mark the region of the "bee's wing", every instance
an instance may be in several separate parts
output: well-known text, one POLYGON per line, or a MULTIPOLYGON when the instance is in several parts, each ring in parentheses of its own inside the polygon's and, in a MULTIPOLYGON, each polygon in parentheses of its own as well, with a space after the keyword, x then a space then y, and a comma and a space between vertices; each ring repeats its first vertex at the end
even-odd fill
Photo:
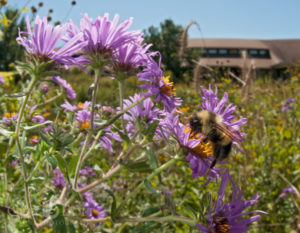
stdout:
POLYGON ((215 127, 225 134, 227 136, 233 141, 238 143, 240 149, 244 152, 245 150, 244 146, 242 145, 242 141, 243 139, 239 132, 232 127, 224 123, 220 123, 222 124, 215 124, 215 127))

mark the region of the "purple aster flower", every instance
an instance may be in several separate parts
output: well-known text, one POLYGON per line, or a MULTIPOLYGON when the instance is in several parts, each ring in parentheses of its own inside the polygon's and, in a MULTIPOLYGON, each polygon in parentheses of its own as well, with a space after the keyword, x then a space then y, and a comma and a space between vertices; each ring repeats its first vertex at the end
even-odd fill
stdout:
MULTIPOLYGON (((86 201, 90 200, 94 200, 93 195, 91 192, 88 191, 82 194, 82 195, 86 201)), ((79 185, 80 189, 82 186, 83 185, 79 185)))
POLYGON ((284 105, 281 110, 283 112, 285 112, 286 111, 292 107, 291 104, 291 103, 296 102, 296 99, 294 98, 287 98, 285 101, 284 105))
POLYGON ((75 105, 71 105, 66 99, 63 104, 60 106, 62 107, 66 110, 63 111, 68 111, 73 112, 77 110, 77 106, 75 105))
POLYGON ((63 25, 59 25, 53 28, 53 26, 47 22, 47 18, 45 16, 42 20, 38 15, 35 19, 34 27, 32 33, 30 25, 30 21, 28 17, 26 17, 27 28, 27 32, 19 32, 19 36, 17 40, 21 45, 25 47, 26 51, 42 60, 47 60, 45 61, 54 60, 55 63, 62 64, 67 66, 72 65, 76 65, 81 66, 82 58, 77 56, 73 56, 88 43, 82 40, 84 34, 80 33, 76 34, 72 39, 67 40, 65 44, 59 47, 55 47, 61 43, 62 39, 65 35, 69 27, 67 24, 63 25), (22 36, 23 34, 27 34, 28 38, 22 36))
POLYGON ((46 84, 42 84, 41 86, 41 90, 46 94, 47 94, 49 90, 49 86, 46 84))
POLYGON ((175 97, 175 90, 173 86, 173 83, 169 81, 169 77, 163 77, 163 73, 158 64, 152 59, 151 59, 149 63, 145 69, 137 75, 140 78, 137 80, 148 82, 141 85, 141 88, 147 89, 149 90, 146 95, 155 97, 155 102, 157 102, 162 101, 167 111, 170 112, 175 108, 181 105, 182 100, 178 97, 175 97))
POLYGON ((18 114, 14 113, 10 113, 8 112, 6 113, 5 113, 3 118, 2 119, 3 124, 10 125, 11 125, 13 121, 17 121, 18 117, 18 114))
POLYGON ((95 219, 104 218, 106 216, 106 212, 103 207, 104 206, 99 205, 94 199, 90 198, 84 203, 84 207, 86 208, 85 213, 87 217, 91 219, 95 219))
POLYGON ((5 81, 3 76, 1 74, 0 76, 0 84, 3 85, 5 81))
POLYGON ((48 125, 46 126, 42 129, 43 131, 43 132, 47 133, 52 131, 53 129, 53 123, 48 123, 50 124, 46 124, 48 125))
POLYGON ((87 110, 82 110, 78 111, 75 115, 75 119, 80 123, 80 129, 85 130, 83 129, 88 129, 90 126, 90 112, 87 110))
POLYGON ((101 144, 101 146, 111 154, 113 153, 112 140, 114 140, 119 142, 123 141, 122 140, 119 134, 111 131, 111 127, 110 126, 106 128, 103 136, 101 137, 100 137, 99 141, 101 144))
POLYGON ((148 44, 141 44, 143 41, 142 37, 135 42, 128 43, 123 45, 117 49, 116 58, 116 59, 113 64, 113 69, 117 78, 121 80, 124 75, 127 77, 131 75, 133 75, 138 71, 138 67, 143 66, 144 66, 149 63, 150 57, 154 55, 157 53, 151 52, 147 52, 147 51, 151 45, 152 44, 146 45, 148 44))
POLYGON ((52 79, 55 83, 60 84, 65 90, 69 99, 75 99, 76 97, 76 93, 73 89, 71 85, 65 80, 58 76, 53 76, 52 79))
POLYGON ((32 122, 37 123, 42 123, 46 121, 44 117, 42 115, 36 114, 38 115, 34 115, 32 118, 32 122))
MULTIPOLYGON (((126 127, 127 133, 131 134, 137 131, 139 129, 136 128, 138 124, 137 123, 143 124, 143 123, 147 125, 152 123, 156 120, 160 120, 160 115, 161 117, 164 113, 164 112, 154 106, 154 104, 150 98, 148 98, 144 100, 139 104, 132 108, 124 114, 124 119, 128 122, 126 127)), ((134 103, 138 101, 143 97, 143 93, 138 93, 140 94, 136 94, 128 99, 125 99, 123 109, 127 108, 128 107, 134 103)), ((159 129, 156 130, 159 131, 159 129)))
MULTIPOLYGON (((80 30, 84 36, 83 40, 87 42, 87 44, 84 48, 85 51, 90 54, 107 54, 112 55, 117 48, 126 43, 136 40, 136 39, 140 33, 139 31, 127 31, 130 26, 132 22, 132 17, 124 21, 119 25, 117 25, 119 19, 119 15, 115 15, 112 21, 108 20, 109 14, 105 13, 103 17, 98 16, 94 23, 92 18, 89 18, 87 14, 84 14, 80 22, 80 30)), ((79 30, 75 26, 71 21, 68 33, 70 37, 77 34, 79 30)))
POLYGON ((181 147, 186 150, 186 160, 190 162, 190 167, 192 170, 192 177, 199 177, 203 176, 207 174, 209 176, 208 183, 212 179, 216 179, 221 176, 219 175, 223 169, 214 167, 210 170, 210 165, 213 160, 211 144, 202 142, 203 137, 192 134, 189 127, 179 122, 179 114, 174 115, 175 111, 170 113, 167 113, 163 124, 162 123, 163 127, 168 129, 176 138, 181 147))
POLYGON ((243 200, 241 190, 231 178, 227 170, 223 175, 219 190, 218 197, 216 201, 216 204, 213 210, 209 210, 207 216, 207 224, 203 225, 197 223, 197 227, 203 232, 208 233, 216 232, 217 233, 242 233, 248 231, 249 227, 249 224, 260 219, 261 215, 257 215, 247 218, 243 217, 254 213, 260 213, 267 214, 266 212, 260 211, 242 212, 250 206, 257 203, 259 196, 258 194, 254 196, 248 200, 243 200), (232 199, 230 203, 223 204, 223 198, 229 178, 231 182, 233 190, 232 199))
POLYGON ((285 198, 283 197, 287 196, 287 194, 291 193, 295 193, 295 190, 291 187, 283 189, 281 195, 280 193, 279 198, 285 198))
POLYGON ((52 184, 53 185, 58 188, 61 189, 63 189, 66 184, 66 180, 65 180, 63 175, 59 169, 57 168, 53 170, 54 176, 52 184))
POLYGON ((96 174, 93 170, 93 168, 88 166, 86 166, 78 172, 81 173, 79 174, 86 176, 95 176, 96 174))

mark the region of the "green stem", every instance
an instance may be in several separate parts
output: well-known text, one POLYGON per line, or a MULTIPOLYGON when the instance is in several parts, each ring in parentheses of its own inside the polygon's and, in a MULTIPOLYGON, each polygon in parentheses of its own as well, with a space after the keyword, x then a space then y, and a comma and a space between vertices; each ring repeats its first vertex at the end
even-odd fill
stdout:
MULTIPOLYGON (((9 204, 9 198, 8 181, 8 175, 7 166, 5 167, 6 171, 4 175, 5 185, 5 205, 8 206, 9 204)), ((12 145, 13 143, 14 138, 12 137, 10 137, 9 141, 8 146, 5 157, 5 161, 7 159, 12 145)), ((8 216, 6 213, 5 218, 5 232, 8 233, 8 216)))
POLYGON ((92 100, 91 110, 89 131, 80 154, 76 169, 75 173, 74 184, 74 188, 76 189, 79 176, 79 171, 81 168, 84 158, 85 153, 93 133, 94 125, 94 116, 96 100, 98 89, 98 85, 100 78, 101 74, 100 73, 100 69, 95 69, 94 89, 93 91, 92 100))
MULTIPOLYGON (((123 105, 124 95, 125 85, 125 81, 123 80, 119 80, 119 92, 120 104, 120 108, 122 112, 124 106, 123 105)), ((122 127, 126 135, 126 127, 123 115, 121 118, 121 121, 122 127)))
POLYGON ((36 224, 36 223, 33 212, 30 199, 30 194, 28 185, 27 180, 28 182, 28 177, 24 158, 23 149, 21 145, 19 137, 20 131, 21 122, 24 114, 25 108, 31 93, 35 85, 36 81, 36 77, 32 75, 31 80, 29 86, 27 90, 25 98, 20 108, 16 127, 15 134, 16 143, 18 151, 20 158, 24 178, 25 198, 28 209, 32 220, 33 220, 34 224, 36 224))

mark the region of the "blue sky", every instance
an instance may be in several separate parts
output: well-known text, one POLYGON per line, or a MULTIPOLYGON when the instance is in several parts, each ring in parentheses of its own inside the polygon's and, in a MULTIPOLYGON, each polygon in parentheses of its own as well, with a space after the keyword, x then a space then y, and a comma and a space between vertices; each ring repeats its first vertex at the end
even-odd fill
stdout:
MULTIPOLYGON (((145 29, 152 25, 157 26, 166 19, 172 19, 176 24, 185 25, 192 20, 196 20, 201 27, 202 33, 205 38, 242 38, 267 39, 300 38, 300 0, 230 0, 186 0, 182 1, 178 0, 110 0, 77 0, 77 4, 71 11, 68 17, 78 24, 82 13, 88 13, 90 17, 94 18, 98 15, 103 15, 106 11, 112 16, 117 12, 122 20, 132 16, 134 19, 131 29, 145 29)), ((48 9, 53 8, 54 12, 52 16, 55 20, 63 20, 66 16, 71 4, 71 0, 45 0, 43 8, 39 11, 41 16, 46 15, 48 9)), ((27 0, 8 0, 9 4, 16 7, 23 7, 27 0)), ((193 26, 189 32, 189 37, 194 38, 201 37, 201 33, 193 26)), ((29 0, 27 7, 37 4, 41 0, 29 0)))

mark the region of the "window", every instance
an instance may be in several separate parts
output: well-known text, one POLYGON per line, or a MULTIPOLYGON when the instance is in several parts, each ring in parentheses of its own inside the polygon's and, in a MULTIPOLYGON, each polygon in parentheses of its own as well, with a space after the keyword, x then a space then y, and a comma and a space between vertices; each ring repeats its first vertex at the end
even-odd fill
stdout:
POLYGON ((216 55, 217 53, 217 49, 209 49, 208 52, 210 55, 216 55))
POLYGON ((259 50, 259 55, 264 56, 267 54, 267 50, 259 50))
POLYGON ((222 55, 228 54, 228 50, 226 49, 219 49, 219 54, 222 55))
POLYGON ((254 49, 250 49, 249 51, 248 49, 248 54, 252 56, 254 56, 258 55, 258 50, 254 49))
POLYGON ((248 49, 248 53, 249 57, 256 58, 261 58, 265 59, 268 58, 266 59, 270 58, 270 55, 269 50, 265 49, 248 49))

